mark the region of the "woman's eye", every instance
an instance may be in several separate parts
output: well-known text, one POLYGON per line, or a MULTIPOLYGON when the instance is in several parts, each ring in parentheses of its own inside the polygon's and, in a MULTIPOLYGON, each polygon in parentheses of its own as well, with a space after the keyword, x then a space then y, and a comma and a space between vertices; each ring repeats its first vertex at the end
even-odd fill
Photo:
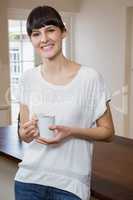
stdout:
POLYGON ((33 32, 32 35, 34 37, 36 37, 40 35, 38 32, 33 32))
POLYGON ((54 29, 48 29, 48 32, 54 32, 56 30, 54 29))

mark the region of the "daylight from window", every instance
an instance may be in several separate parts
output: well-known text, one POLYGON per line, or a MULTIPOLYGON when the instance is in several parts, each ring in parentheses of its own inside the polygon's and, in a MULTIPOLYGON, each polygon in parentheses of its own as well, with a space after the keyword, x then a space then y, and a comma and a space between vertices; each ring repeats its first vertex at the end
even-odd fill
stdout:
POLYGON ((34 51, 30 41, 27 35, 26 30, 26 21, 22 20, 9 20, 9 25, 8 23, 9 31, 9 49, 10 67, 10 71, 11 93, 11 109, 12 117, 11 115, 12 121, 12 123, 17 123, 17 119, 19 110, 19 105, 17 99, 17 95, 19 83, 20 78, 24 71, 25 71, 30 68, 34 67, 34 51))

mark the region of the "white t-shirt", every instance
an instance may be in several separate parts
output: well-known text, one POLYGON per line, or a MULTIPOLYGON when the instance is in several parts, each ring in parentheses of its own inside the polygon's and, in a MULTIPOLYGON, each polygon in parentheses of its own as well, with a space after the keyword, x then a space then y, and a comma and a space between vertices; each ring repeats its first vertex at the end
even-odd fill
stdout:
MULTIPOLYGON (((110 100, 110 96, 103 79, 100 74, 93 69, 85 66, 81 66, 77 74, 72 81, 65 85, 57 85, 47 82, 41 75, 40 66, 29 70, 24 74, 20 84, 20 96, 19 98, 20 102, 25 104, 29 107, 30 115, 42 113, 49 115, 55 116, 55 124, 60 125, 81 127, 84 128, 95 127, 95 121, 106 111, 106 102, 110 100)), ((24 154, 23 161, 19 165, 19 169, 16 175, 15 180, 23 182, 33 183, 51 186, 71 192, 77 195, 83 200, 88 200, 90 196, 90 190, 91 168, 93 145, 93 141, 85 140, 78 138, 67 138, 58 144, 46 145, 40 144, 33 140, 28 146, 24 154)))

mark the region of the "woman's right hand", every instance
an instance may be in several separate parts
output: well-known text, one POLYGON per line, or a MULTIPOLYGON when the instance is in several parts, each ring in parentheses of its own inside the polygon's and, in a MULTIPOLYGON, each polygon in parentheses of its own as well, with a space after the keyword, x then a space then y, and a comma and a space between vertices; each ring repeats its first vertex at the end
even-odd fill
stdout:
POLYGON ((20 138, 27 143, 29 143, 35 139, 39 136, 39 134, 37 126, 37 119, 33 118, 31 118, 33 119, 28 121, 22 125, 20 123, 20 131, 19 135, 20 133, 20 138))

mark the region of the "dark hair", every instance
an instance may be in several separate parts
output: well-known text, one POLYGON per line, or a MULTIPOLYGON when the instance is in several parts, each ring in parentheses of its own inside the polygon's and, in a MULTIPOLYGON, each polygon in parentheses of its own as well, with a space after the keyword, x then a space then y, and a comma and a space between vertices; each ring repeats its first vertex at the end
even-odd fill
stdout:
POLYGON ((62 19, 60 15, 55 8, 48 6, 41 6, 34 8, 29 15, 27 19, 27 24, 26 24, 28 36, 29 35, 30 37, 33 29, 38 29, 47 25, 53 25, 59 27, 62 32, 65 31, 66 31, 65 25, 63 23, 62 19))

